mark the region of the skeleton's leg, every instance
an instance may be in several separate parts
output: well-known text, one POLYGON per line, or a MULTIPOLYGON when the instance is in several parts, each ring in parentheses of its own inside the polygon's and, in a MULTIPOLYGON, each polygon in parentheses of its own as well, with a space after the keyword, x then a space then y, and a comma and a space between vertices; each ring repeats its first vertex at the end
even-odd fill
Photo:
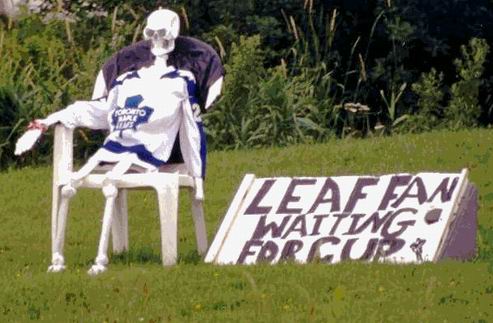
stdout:
POLYGON ((108 263, 108 258, 107 253, 111 223, 115 205, 115 201, 118 191, 114 184, 110 183, 111 184, 106 184, 103 188, 103 192, 105 196, 106 201, 103 219, 102 230, 99 244, 98 249, 98 253, 96 258, 95 263, 88 272, 91 275, 95 275, 100 273, 106 271, 106 266, 108 263))
POLYGON ((65 269, 63 253, 64 240, 70 199, 76 194, 76 189, 79 185, 81 179, 88 175, 100 162, 96 153, 94 156, 90 158, 86 164, 78 171, 72 174, 69 184, 62 187, 61 192, 61 197, 59 206, 55 221, 57 225, 52 225, 52 230, 55 231, 52 235, 53 240, 52 247, 52 264, 48 269, 49 272, 57 272, 62 271, 65 269))
POLYGON ((115 166, 111 171, 106 174, 106 182, 102 189, 106 199, 105 210, 104 210, 102 230, 98 249, 98 253, 94 264, 88 272, 91 275, 96 275, 107 270, 106 266, 108 263, 108 258, 107 254, 111 225, 115 209, 115 201, 118 194, 118 190, 114 183, 117 180, 131 167, 132 163, 130 159, 124 159, 115 165, 115 166))
POLYGON ((62 187, 61 192, 61 196, 60 205, 58 210, 56 230, 55 236, 55 240, 52 246, 52 265, 49 265, 48 272, 59 272, 65 269, 63 253, 64 240, 65 236, 66 223, 68 214, 69 202, 71 198, 75 195, 76 191, 75 185, 72 182, 62 187))
POLYGON ((86 164, 82 166, 79 170, 72 175, 72 180, 77 181, 79 181, 90 174, 99 164, 102 160, 99 157, 99 155, 97 151, 87 162, 86 164))
POLYGON ((65 237, 66 225, 68 214, 70 200, 76 193, 76 189, 79 185, 81 179, 88 175, 100 162, 95 154, 78 172, 73 173, 69 182, 69 184, 65 185, 61 188, 61 196, 56 216, 53 220, 55 224, 51 226, 53 231, 52 236, 53 241, 52 246, 52 265, 49 265, 48 272, 59 272, 65 269, 63 250, 65 237))

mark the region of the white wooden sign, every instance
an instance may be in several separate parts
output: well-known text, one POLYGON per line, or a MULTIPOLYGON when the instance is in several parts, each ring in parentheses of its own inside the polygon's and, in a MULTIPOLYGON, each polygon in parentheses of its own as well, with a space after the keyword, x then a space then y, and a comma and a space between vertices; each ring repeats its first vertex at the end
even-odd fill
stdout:
POLYGON ((394 174, 382 176, 305 177, 257 178, 250 174, 245 176, 207 254, 205 261, 220 264, 251 264, 260 262, 275 263, 282 261, 310 262, 317 261, 332 263, 347 260, 387 261, 401 263, 436 261, 444 257, 468 258, 474 254, 476 226, 476 190, 467 181, 467 169, 459 173, 447 173, 394 174))

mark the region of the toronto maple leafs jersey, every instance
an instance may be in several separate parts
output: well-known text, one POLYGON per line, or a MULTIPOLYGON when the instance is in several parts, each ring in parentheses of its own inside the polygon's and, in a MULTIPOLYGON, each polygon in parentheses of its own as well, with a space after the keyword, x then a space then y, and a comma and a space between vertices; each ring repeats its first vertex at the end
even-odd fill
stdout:
POLYGON ((133 153, 143 162, 154 167, 158 167, 168 163, 175 140, 178 135, 183 159, 191 175, 195 177, 203 177, 205 170, 205 136, 202 123, 198 116, 200 109, 195 96, 196 84, 192 73, 169 66, 163 69, 149 68, 145 67, 135 71, 126 72, 115 79, 106 98, 92 101, 79 101, 52 115, 69 127, 87 127, 93 129, 109 129, 109 133, 105 140, 102 149, 111 154, 133 153))
MULTIPOLYGON (((207 44, 193 37, 179 36, 175 41, 175 49, 169 54, 168 63, 183 71, 190 71, 194 76, 196 84, 194 97, 200 108, 201 112, 204 112, 212 107, 215 100, 219 95, 221 91, 223 77, 225 72, 219 56, 215 50, 207 44)), ((138 70, 154 63, 155 58, 151 51, 151 42, 148 40, 143 40, 123 48, 110 57, 104 64, 97 78, 92 97, 94 99, 102 97, 106 97, 113 84, 118 77, 128 72, 138 70)), ((179 140, 176 139, 169 162, 172 163, 182 163, 184 160, 179 140)), ((204 165, 206 157, 206 140, 205 135, 201 137, 202 145, 204 165)), ((203 126, 201 125, 201 130, 203 133, 203 126)), ((205 167, 202 173, 205 174, 205 167)))

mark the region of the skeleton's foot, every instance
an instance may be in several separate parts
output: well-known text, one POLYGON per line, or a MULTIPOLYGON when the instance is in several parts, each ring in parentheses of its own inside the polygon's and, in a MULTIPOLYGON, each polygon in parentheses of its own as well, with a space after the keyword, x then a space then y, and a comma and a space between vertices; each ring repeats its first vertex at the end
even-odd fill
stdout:
POLYGON ((107 267, 103 265, 95 264, 88 270, 88 274, 92 276, 94 276, 104 272, 107 270, 107 267))
POLYGON ((96 259, 95 264, 89 269, 88 274, 93 276, 105 272, 107 269, 106 265, 108 264, 108 258, 105 256, 98 256, 96 259))
POLYGON ((54 253, 52 257, 52 266, 51 264, 48 268, 48 272, 60 272, 65 270, 66 268, 64 264, 64 258, 61 254, 57 253, 54 253))
POLYGON ((51 273, 55 273, 64 271, 66 268, 66 266, 62 265, 50 265, 47 272, 51 273))

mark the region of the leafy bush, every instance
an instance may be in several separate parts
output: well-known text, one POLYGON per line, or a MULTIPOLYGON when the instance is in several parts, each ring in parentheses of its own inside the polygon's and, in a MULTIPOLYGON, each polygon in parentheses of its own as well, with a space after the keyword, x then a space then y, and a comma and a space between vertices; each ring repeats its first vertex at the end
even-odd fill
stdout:
POLYGON ((423 131, 430 130, 438 126, 447 126, 453 129, 469 127, 474 127, 478 125, 481 112, 481 108, 479 104, 479 91, 483 81, 481 78, 489 48, 484 39, 472 38, 468 45, 461 46, 462 54, 462 58, 457 58, 454 62, 459 80, 452 84, 448 92, 449 101, 447 106, 443 108, 444 101, 443 82, 444 77, 442 72, 437 75, 437 71, 433 67, 430 72, 422 75, 419 81, 412 85, 413 91, 417 94, 418 98, 417 105, 419 110, 409 120, 407 127, 412 131, 423 131), (445 123, 441 120, 445 117, 445 123))
POLYGON ((461 46, 462 58, 454 61, 460 80, 453 84, 451 88, 451 99, 448 107, 444 113, 451 127, 455 128, 473 127, 478 125, 480 114, 481 116, 481 108, 479 104, 479 90, 482 82, 481 78, 484 68, 486 57, 489 51, 489 47, 484 39, 472 38, 468 46, 461 46))
POLYGON ((205 118, 212 149, 219 149, 284 145, 292 143, 319 141, 326 139, 335 132, 328 125, 330 116, 326 108, 326 102, 319 101, 316 93, 318 83, 314 82, 318 75, 316 69, 302 69, 298 75, 289 76, 285 65, 280 65, 271 69, 265 69, 262 64, 265 56, 264 52, 260 49, 260 36, 254 36, 246 38, 241 36, 239 44, 233 43, 230 56, 226 66, 225 93, 220 101, 213 111, 206 114, 205 118))
POLYGON ((3 119, 1 125, 4 129, 3 140, 9 141, 8 150, 2 152, 2 167, 12 158, 12 139, 16 139, 28 121, 56 110, 63 105, 67 95, 64 85, 71 81, 73 73, 70 67, 72 58, 58 34, 61 26, 54 23, 43 25, 35 16, 31 16, 23 22, 22 28, 5 29, 5 27, 0 27, 0 32, 2 41, 1 48, 3 58, 0 62, 0 91, 2 95, 0 102, 0 111, 4 114, 11 116, 8 120, 3 119), (38 29, 42 24, 44 28, 38 29))
POLYGON ((443 109, 442 104, 443 104, 444 94, 442 89, 443 73, 438 74, 438 73, 433 67, 429 73, 424 73, 418 81, 412 85, 412 90, 417 94, 418 98, 417 102, 418 112, 410 117, 407 123, 409 130, 413 132, 429 131, 436 127, 440 122, 440 117, 443 113, 443 109))
POLYGON ((225 78, 224 88, 228 89, 224 94, 217 107, 205 116, 205 121, 207 125, 207 131, 211 141, 210 147, 215 148, 237 148, 247 145, 248 139, 251 134, 252 118, 256 117, 254 108, 250 99, 253 93, 258 91, 260 80, 265 76, 265 70, 263 67, 263 54, 259 47, 260 43, 260 37, 256 36, 251 38, 241 37, 239 43, 232 45, 230 56, 225 68, 228 77, 225 78))

